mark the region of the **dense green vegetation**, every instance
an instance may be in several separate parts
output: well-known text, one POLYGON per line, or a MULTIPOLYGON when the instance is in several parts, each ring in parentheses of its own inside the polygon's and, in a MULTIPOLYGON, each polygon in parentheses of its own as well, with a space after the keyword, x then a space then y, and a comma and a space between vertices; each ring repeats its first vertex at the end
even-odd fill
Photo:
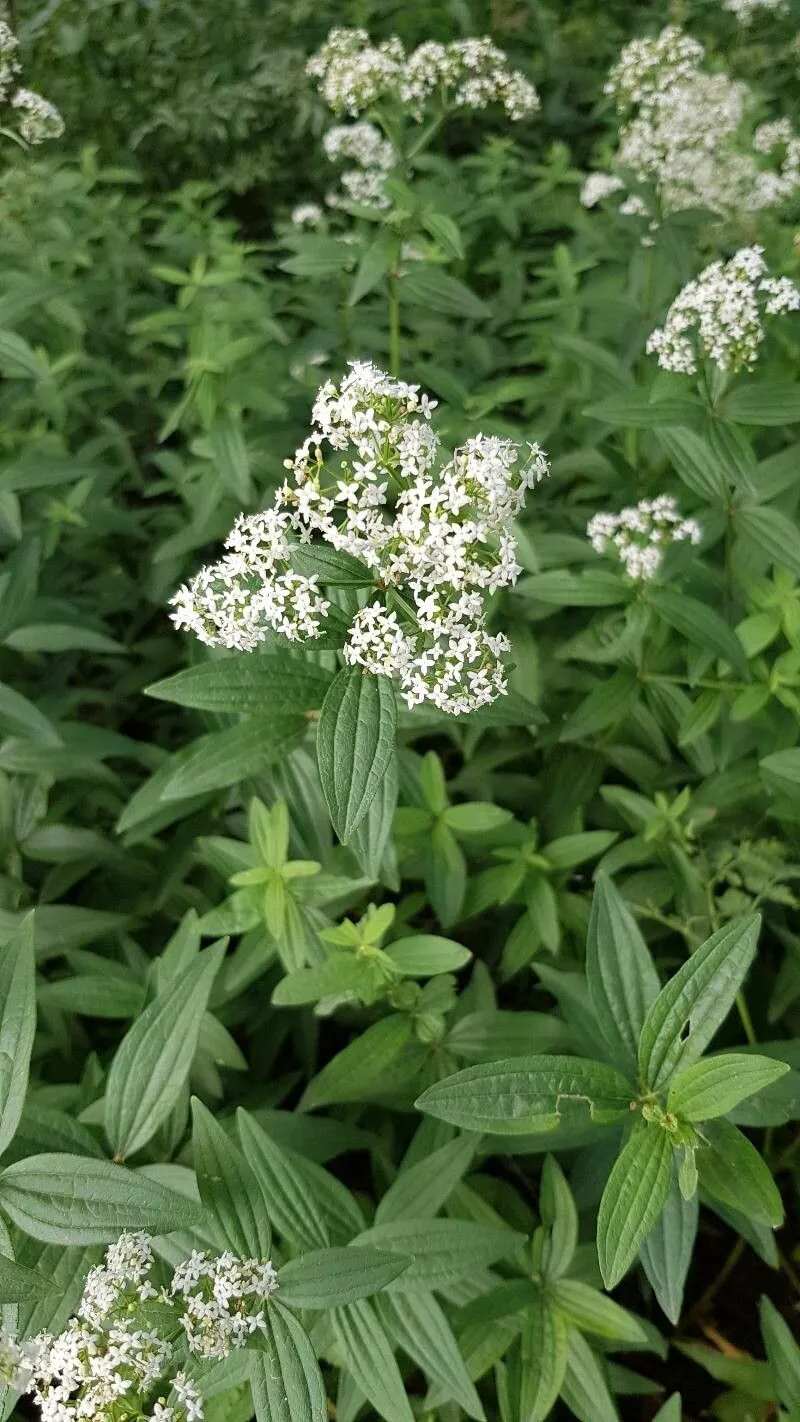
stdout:
POLYGON ((722 1422, 800 1418, 797 1198, 800 1133, 800 499, 798 15, 790 0, 416 5, 96 0, 0 3, 0 1292, 5 1409, 55 1422, 74 1417, 224 1422, 430 1422, 720 1418, 722 1422))

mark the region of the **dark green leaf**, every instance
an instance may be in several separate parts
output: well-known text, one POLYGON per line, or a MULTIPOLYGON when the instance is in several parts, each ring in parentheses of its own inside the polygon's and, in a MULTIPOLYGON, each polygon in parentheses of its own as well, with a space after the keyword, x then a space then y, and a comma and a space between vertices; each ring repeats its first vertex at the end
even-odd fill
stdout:
POLYGON ((722 658, 744 679, 749 679, 750 673, 748 660, 741 643, 735 633, 711 606, 672 588, 651 589, 647 600, 658 615, 690 641, 722 658))
POLYGON ((280 1299, 293 1308, 324 1309, 349 1303, 376 1293, 403 1272, 409 1261, 401 1255, 370 1248, 343 1247, 311 1251, 291 1260, 279 1271, 280 1299))
POLYGON ((359 667, 342 668, 329 688, 323 703, 317 734, 317 753, 321 782, 335 831, 342 842, 346 843, 367 811, 394 754, 397 709, 393 683, 387 678, 364 674, 359 667))
POLYGON ((331 675, 309 660, 284 652, 267 653, 247 653, 219 658, 190 667, 147 688, 147 695, 188 707, 225 713, 263 714, 266 709, 277 714, 300 713, 321 708, 331 675))
POLYGON ((626 1068, 635 1068, 640 1033, 647 1014, 659 993, 659 981, 650 953, 634 918, 612 880, 603 873, 597 876, 587 937, 586 970, 590 1000, 603 1036, 615 1059, 626 1068))
POLYGON ((250 1363, 250 1380, 254 1410, 259 1422, 325 1422, 328 1416, 324 1384, 312 1345, 300 1324, 280 1303, 272 1301, 266 1312, 266 1320, 257 1351, 252 1351, 250 1363))
POLYGON ((659 1217, 668 1193, 672 1169, 672 1143, 668 1132, 658 1124, 650 1124, 634 1131, 614 1165, 603 1192, 598 1215, 597 1244, 600 1267, 606 1289, 612 1290, 634 1262, 640 1247, 659 1217))
POLYGON ((5 1151, 13 1138, 23 1109, 28 1083, 30 1059, 36 1028, 36 1009, 34 947, 34 913, 29 913, 22 921, 18 929, 0 949, 0 1060, 4 1066, 0 1073, 0 1153, 5 1151))
POLYGON ((699 1207, 697 1195, 686 1201, 679 1188, 677 1180, 673 1179, 660 1216, 640 1248, 640 1260, 661 1308, 672 1323, 677 1324, 680 1318, 686 1278, 691 1261, 697 1232, 699 1207))
POLYGON ((141 1173, 107 1161, 68 1154, 41 1154, 13 1163, 0 1173, 0 1206, 21 1230, 39 1240, 65 1245, 114 1242, 124 1230, 143 1230, 156 1235, 187 1228, 203 1217, 198 1206, 141 1173))
POLYGON ((373 1308, 365 1299, 333 1310, 330 1314, 337 1347, 342 1356, 345 1367, 377 1412, 388 1422, 413 1422, 413 1415, 391 1346, 373 1308))
POLYGON ((193 1130, 192 1135, 194 1163, 202 1202, 214 1218, 221 1245, 243 1258, 269 1259, 271 1244, 271 1230, 267 1204, 259 1178, 242 1153, 202 1103, 194 1097, 192 1103, 193 1130))
POLYGON ((575 1057, 535 1056, 470 1067, 429 1087, 416 1104, 419 1109, 466 1129, 497 1134, 526 1134, 551 1130, 559 1124, 565 1114, 572 1118, 587 1112, 593 1121, 601 1123, 617 1120, 629 1111, 631 1089, 624 1076, 610 1066, 575 1057))
POLYGON ((725 1115, 741 1101, 773 1083, 790 1070, 789 1064, 764 1056, 740 1053, 726 1053, 701 1060, 683 1071, 678 1072, 672 1081, 667 1102, 667 1109, 686 1120, 699 1122, 725 1115))

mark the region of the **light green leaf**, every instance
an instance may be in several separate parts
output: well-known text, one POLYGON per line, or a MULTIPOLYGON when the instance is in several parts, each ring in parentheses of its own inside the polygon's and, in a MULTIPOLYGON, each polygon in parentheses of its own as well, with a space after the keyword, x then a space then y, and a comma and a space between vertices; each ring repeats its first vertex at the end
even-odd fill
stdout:
POLYGON ((770 1171, 756 1149, 742 1132, 724 1119, 707 1122, 703 1130, 704 1144, 695 1152, 700 1185, 714 1198, 749 1217, 755 1222, 776 1228, 783 1222, 784 1212, 781 1197, 770 1171))
POLYGON ((425 977, 443 973, 456 972, 467 964, 472 958, 470 951, 454 941, 433 935, 421 934, 401 939, 387 945, 385 951, 395 965, 407 977, 425 977))
POLYGON ((389 1290, 393 1293, 402 1293, 422 1287, 437 1290, 446 1287, 459 1279, 469 1278, 477 1270, 505 1257, 511 1257, 523 1237, 507 1226, 452 1219, 397 1219, 389 1223, 376 1225, 360 1234, 353 1242, 354 1246, 366 1245, 400 1255, 411 1261, 389 1290))
POLYGON ((0 1074, 0 1153, 5 1151, 13 1138, 23 1109, 28 1083, 30 1059, 36 1028, 35 966, 34 957, 34 914, 30 913, 22 921, 18 929, 0 949, 0 1054, 6 1067, 0 1074))
POLYGON ((567 1365, 561 1392, 562 1399, 580 1422, 618 1422, 618 1413, 612 1398, 604 1372, 596 1355, 577 1329, 569 1327, 567 1341, 567 1365))
POLYGON ((560 735, 561 741, 566 742, 589 739, 601 732, 616 725, 629 714, 639 694, 640 684, 634 672, 626 667, 622 667, 605 680, 598 682, 576 709, 568 716, 560 735))
POLYGON ((250 464, 247 446, 242 427, 241 417, 231 411, 225 411, 216 418, 208 433, 207 438, 211 458, 224 482, 241 503, 246 505, 251 497, 251 485, 250 464))
POLYGON ((735 526, 749 538, 773 565, 786 567, 800 577, 800 532, 795 521, 779 510, 768 505, 745 505, 738 508, 735 515, 735 526))
POLYGON ((761 1328, 771 1373, 778 1399, 790 1412, 800 1410, 800 1348, 788 1325, 768 1297, 762 1296, 759 1305, 761 1328))
POLYGON ((672 1180, 661 1215, 640 1247, 640 1261, 664 1313, 674 1325, 680 1320, 686 1278, 691 1261, 697 1232, 699 1207, 697 1195, 685 1201, 676 1180, 672 1180))
POLYGON ((38 380, 44 377, 45 371, 39 358, 29 344, 21 337, 14 332, 7 330, 0 330, 0 366, 10 375, 16 377, 21 372, 38 380))
POLYGON ((741 643, 733 630, 713 607, 673 588, 650 589, 647 602, 665 622, 695 644, 709 651, 726 662, 746 681, 751 677, 748 660, 741 643))
POLYGON ((107 1161, 68 1154, 40 1154, 15 1162, 0 1173, 0 1206, 18 1227, 38 1240, 64 1245, 114 1242, 124 1230, 143 1230, 155 1235, 189 1228, 202 1219, 201 1209, 190 1201, 143 1174, 107 1161))
POLYGON ((443 820, 454 833, 467 835, 488 833, 500 827, 512 818, 509 811, 491 803, 471 802, 447 807, 443 814, 443 820))
POLYGON ((612 425, 625 428, 654 428, 664 426, 681 426, 692 421, 700 414, 701 406, 694 398, 671 397, 658 400, 650 400, 649 392, 642 390, 634 390, 623 395, 613 395, 586 408, 582 414, 612 425))
POLYGON ((292 1308, 311 1309, 325 1309, 350 1303, 378 1292, 404 1271, 409 1261, 401 1255, 370 1248, 340 1247, 307 1252, 285 1264, 279 1274, 281 1300, 292 1308))
POLYGON ((27 1268, 0 1253, 0 1304, 27 1303, 29 1299, 52 1295, 61 1292, 58 1283, 35 1270, 27 1268))
POLYGON ((354 279, 347 303, 348 307, 354 307, 371 291, 378 285, 389 270, 392 262, 394 241, 390 234, 382 232, 365 250, 354 279))
POLYGON ((346 843, 367 811, 394 754, 397 711, 394 688, 391 679, 364 674, 359 667, 342 668, 331 684, 323 702, 317 734, 317 755, 321 781, 333 826, 342 843, 346 843))
POLYGON ((472 1066, 429 1087, 416 1103, 420 1110, 470 1130, 499 1134, 522 1134, 548 1131, 558 1125, 564 1116, 587 1115, 598 1123, 612 1122, 628 1114, 632 1091, 624 1076, 610 1066, 576 1057, 540 1056, 472 1066))
POLYGON ((446 1038, 447 1048, 457 1055, 474 1062, 496 1062, 500 1057, 529 1056, 538 1052, 557 1053, 567 1051, 572 1043, 570 1031, 563 1021, 551 1013, 486 1009, 461 1016, 451 1028, 446 1038))
POLYGON ((759 380, 748 377, 734 387, 724 397, 723 408, 725 416, 736 423, 772 426, 781 426, 800 421, 800 392, 795 381, 770 379, 759 380))
POLYGON ((640 1033, 647 1014, 659 993, 659 981, 652 958, 636 921, 610 878, 604 874, 598 874, 587 935, 586 968, 589 997, 603 1037, 614 1057, 623 1066, 635 1069, 640 1033))
POLYGON ((398 777, 396 757, 392 757, 389 762, 365 816, 357 826, 348 843, 349 852, 354 856, 361 872, 371 880, 377 880, 381 874, 387 872, 387 863, 391 864, 396 857, 392 843, 392 833, 398 798, 398 777))
POLYGON ((445 1314, 431 1293, 420 1289, 403 1295, 401 1300, 385 1293, 374 1301, 378 1316, 394 1344, 402 1349, 423 1372, 432 1383, 440 1387, 444 1395, 453 1399, 472 1417, 481 1420, 484 1416, 483 1409, 445 1314))
POLYGON ((666 1108, 686 1120, 699 1122, 727 1114, 741 1101, 773 1083, 790 1070, 789 1064, 756 1054, 726 1053, 704 1059, 673 1077, 666 1108))
POLYGON ((190 667, 146 688, 146 695, 184 706, 223 713, 262 714, 266 708, 277 714, 302 713, 320 708, 330 681, 330 674, 310 661, 287 652, 245 653, 219 658, 190 667))
POLYGON ((543 1294, 539 1293, 534 1301, 525 1311, 520 1339, 521 1353, 520 1416, 527 1422, 545 1422, 562 1388, 567 1365, 568 1333, 564 1318, 543 1294))
POLYGON ((390 1343, 370 1303, 365 1299, 330 1311, 337 1347, 342 1356, 345 1368, 378 1413, 388 1422, 413 1422, 413 1415, 390 1343))
POLYGON ((257 1422, 325 1422, 328 1417, 325 1388, 314 1350, 305 1332, 294 1316, 277 1301, 271 1301, 266 1312, 266 1321, 258 1342, 258 1351, 252 1350, 250 1365, 250 1383, 257 1422))
POLYGON ((548 1230, 548 1238, 542 1262, 542 1275, 549 1280, 555 1280, 565 1273, 573 1260, 578 1239, 578 1216, 573 1194, 555 1157, 548 1155, 543 1163, 539 1201, 542 1225, 548 1230))
POLYGON ((242 1146, 249 1163, 259 1178, 273 1226, 295 1249, 307 1250, 345 1242, 364 1228, 364 1220, 360 1208, 346 1187, 319 1165, 276 1141, 244 1109, 237 1112, 237 1123, 242 1146))
POLYGON ((269 1259, 271 1246, 271 1230, 267 1203, 258 1177, 246 1158, 202 1103, 194 1097, 191 1102, 193 1125, 192 1137, 194 1162, 201 1199, 215 1222, 221 1246, 242 1258, 269 1259))
POLYGON ((478 1142, 475 1136, 461 1135, 416 1163, 401 1171, 379 1201, 375 1217, 376 1224, 385 1225, 403 1219, 424 1219, 437 1214, 471 1166, 478 1142))
POLYGON ((695 493, 712 504, 724 505, 728 495, 728 490, 725 472, 707 441, 688 429, 677 427, 657 430, 657 440, 681 480, 695 493))
POLYGON ((335 952, 324 962, 314 967, 301 969, 288 975, 277 984, 272 995, 273 1005, 284 1007, 297 1006, 319 1001, 327 996, 348 992, 367 992, 373 982, 373 965, 368 959, 349 952, 335 952))
POLYGON ((482 301, 463 283, 439 267, 428 263, 415 263, 403 274, 399 286, 400 300, 415 306, 421 306, 432 312, 475 320, 486 319, 490 314, 490 308, 482 301))
POLYGON ((642 1028, 639 1050, 639 1065, 643 1080, 653 1088, 663 1086, 679 1071, 698 1059, 727 1015, 756 953, 760 921, 758 914, 728 923, 704 943, 668 982, 650 1008, 642 1028))
POLYGON ((206 950, 174 982, 167 991, 157 997, 130 1028, 116 1052, 108 1075, 105 1103, 105 1131, 116 1156, 121 1159, 138 1151, 148 1142, 176 1104, 185 1086, 197 1046, 202 1020, 214 981, 225 953, 223 942, 206 950))
POLYGON ((550 1292, 554 1304, 564 1315, 568 1322, 585 1332, 621 1343, 640 1344, 646 1342, 646 1335, 641 1325, 633 1315, 596 1289, 578 1279, 559 1279, 552 1284, 550 1292))
POLYGON ((651 1124, 634 1131, 616 1161, 604 1189, 598 1213, 597 1244, 600 1268, 607 1290, 614 1288, 635 1260, 640 1247, 659 1217, 669 1190, 672 1168, 672 1143, 668 1132, 659 1125, 651 1124))
MULTIPOLYGON (((297 544, 292 551, 292 567, 306 577, 317 577, 321 584, 336 587, 371 587, 375 583, 374 574, 356 557, 325 543, 297 544)), ((316 638, 309 644, 316 650, 316 638)))
POLYGON ((335 1103, 358 1102, 375 1097, 404 1079, 410 1083, 416 1075, 417 1064, 414 1058, 409 1059, 409 1072, 402 1071, 403 1055, 413 1038, 413 1022, 407 1014, 394 1014, 373 1024, 328 1062, 307 1087, 301 1102, 302 1107, 308 1110, 335 1103))

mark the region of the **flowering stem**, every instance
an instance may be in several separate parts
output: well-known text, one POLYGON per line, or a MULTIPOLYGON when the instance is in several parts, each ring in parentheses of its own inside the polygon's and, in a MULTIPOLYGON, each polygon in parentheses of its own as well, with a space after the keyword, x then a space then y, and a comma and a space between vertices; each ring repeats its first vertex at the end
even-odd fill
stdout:
POLYGON ((400 310, 398 284, 398 273, 394 268, 389 274, 389 354, 390 372, 393 377, 399 377, 400 371, 400 310))

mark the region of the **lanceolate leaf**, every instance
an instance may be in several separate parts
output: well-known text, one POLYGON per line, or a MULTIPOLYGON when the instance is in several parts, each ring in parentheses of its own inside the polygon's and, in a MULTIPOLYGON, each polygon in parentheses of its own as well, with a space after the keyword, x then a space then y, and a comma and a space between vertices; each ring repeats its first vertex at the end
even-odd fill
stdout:
POLYGON ((306 658, 286 652, 244 653, 216 659, 190 667, 147 688, 147 695, 184 706, 223 713, 260 714, 269 711, 279 714, 320 710, 331 675, 306 658))
POLYGON ((279 1272, 280 1296, 283 1302, 294 1308, 321 1309, 343 1305, 378 1292, 405 1270, 410 1261, 402 1255, 365 1247, 323 1249, 309 1252, 289 1261, 279 1272))
POLYGON ((672 1171, 672 1142, 669 1134, 661 1125, 653 1123, 635 1130, 615 1163, 604 1190, 598 1215, 597 1244, 600 1267, 606 1289, 613 1289, 634 1261, 641 1245, 659 1217, 668 1193, 672 1171))
POLYGON ((240 1110, 237 1115, 238 1130, 245 1155, 259 1178, 270 1212, 272 1225, 295 1249, 307 1250, 347 1241, 363 1228, 364 1220, 359 1207, 347 1188, 319 1165, 285 1146, 279 1145, 247 1112, 240 1110))
POLYGON ((703 1129, 704 1144, 698 1149, 696 1156, 700 1185, 712 1196, 758 1223, 775 1228, 782 1223, 784 1211, 780 1193, 767 1166, 752 1143, 734 1126, 722 1119, 706 1123, 703 1129))
POLYGON ((638 1064, 643 1078, 652 1088, 662 1086, 677 1072, 698 1059, 729 1012, 756 952, 760 920, 757 914, 729 923, 704 943, 667 983, 650 1009, 642 1029, 638 1064))
POLYGON ((611 1066, 579 1058, 544 1055, 470 1067, 427 1088, 417 1103, 419 1109, 466 1129, 496 1134, 527 1134, 551 1130, 561 1122, 563 1116, 587 1115, 598 1123, 612 1122, 628 1113, 632 1092, 626 1078, 611 1066))
POLYGON ((206 949, 165 993, 154 1000, 130 1029, 121 1043, 109 1071, 105 1105, 105 1128, 110 1144, 120 1159, 133 1154, 148 1142, 174 1106, 186 1082, 197 1045, 202 1020, 214 980, 225 953, 225 944, 206 949))
POLYGON ((202 1211, 189 1200, 144 1175, 111 1162, 66 1154, 40 1154, 15 1162, 0 1173, 0 1207, 21 1230, 39 1240, 65 1245, 113 1242, 124 1230, 143 1230, 156 1235, 190 1227, 202 1218, 202 1211))
POLYGON ((562 1399, 573 1414, 582 1422, 618 1422, 618 1414, 599 1360, 584 1337, 577 1329, 569 1327, 567 1342, 567 1366, 561 1390, 562 1399))
POLYGON ((32 913, 24 918, 19 928, 0 950, 0 1053, 4 1066, 0 1073, 0 1154, 4 1152, 13 1138, 22 1112, 28 1083, 29 1067, 36 1026, 34 947, 34 917, 32 913))
POLYGON ((658 995, 659 981, 650 953, 634 918, 612 881, 603 873, 597 879, 588 931, 586 971, 590 999, 603 1035, 616 1059, 624 1066, 635 1069, 640 1031, 648 1011, 658 995))
POLYGON ((386 1334, 369 1302, 364 1300, 332 1310, 330 1315, 338 1349, 348 1372, 385 1422, 413 1422, 413 1415, 393 1352, 386 1334))
POLYGON ((567 1366, 567 1327, 565 1319, 541 1291, 525 1312, 520 1336, 521 1356, 520 1415, 528 1422, 545 1422, 561 1390, 567 1366))
POLYGON ((401 1219, 422 1219, 435 1216, 445 1203, 472 1163, 479 1138, 471 1135, 461 1135, 416 1163, 401 1171, 379 1202, 375 1218, 377 1224, 389 1224, 401 1219))
POLYGON ((660 1216, 640 1248, 640 1260, 662 1310, 673 1324, 678 1324, 681 1313, 685 1283, 693 1252, 697 1233, 699 1208, 697 1194, 687 1201, 681 1194, 677 1180, 673 1178, 660 1216))
POLYGON ((0 1254, 0 1304, 27 1302, 29 1299, 60 1292, 57 1283, 34 1270, 22 1266, 0 1254))
MULTIPOLYGON (((307 1087, 302 1103, 307 1110, 328 1104, 373 1099, 404 1080, 400 1066, 405 1050, 411 1044, 413 1027, 409 1016, 394 1014, 375 1023, 329 1061, 307 1087)), ((416 1074, 414 1060, 410 1058, 410 1069, 405 1079, 410 1083, 416 1074)))
POLYGON ((322 707, 317 736, 317 753, 321 782, 335 831, 342 842, 346 843, 367 812, 394 752, 397 711, 394 688, 390 679, 363 673, 357 666, 341 669, 328 691, 322 707))
POLYGON ((393 1293, 402 1293, 422 1287, 434 1290, 445 1288, 458 1279, 466 1279, 478 1269, 513 1255, 522 1237, 504 1224, 486 1224, 463 1220, 446 1219, 418 1220, 401 1219, 387 1224, 379 1224, 359 1235, 353 1242, 356 1247, 365 1245, 401 1255, 410 1262, 390 1287, 393 1293))
POLYGON ((772 1303, 766 1296, 762 1296, 759 1308, 762 1332, 771 1374, 779 1400, 791 1412, 800 1409, 800 1347, 795 1339, 789 1326, 772 1303))
POLYGON ((701 1060, 677 1075, 670 1090, 667 1103, 668 1109, 686 1120, 698 1122, 725 1115, 741 1101, 773 1083, 790 1070, 789 1064, 755 1054, 727 1053, 701 1060))
POLYGON ((267 1204, 259 1179, 243 1154, 202 1103, 192 1099, 194 1164, 202 1201, 214 1218, 222 1246, 245 1258, 267 1259, 270 1255, 271 1233, 267 1204))
POLYGON ((420 1289, 403 1295, 401 1299, 383 1293, 374 1301, 378 1316, 390 1337, 426 1375, 431 1382, 439 1385, 444 1393, 455 1400, 469 1416, 481 1420, 485 1414, 445 1314, 431 1293, 420 1289))
POLYGON ((297 1319, 278 1302, 270 1302, 266 1314, 266 1322, 259 1340, 259 1350, 252 1353, 250 1377, 254 1409, 259 1422, 326 1422, 327 1414, 325 1389, 313 1347, 297 1319))
POLYGON ((660 588, 649 593, 648 602, 665 621, 692 642, 710 651, 731 665, 739 676, 749 680, 750 675, 749 664, 741 643, 734 632, 714 609, 707 604, 671 588, 660 588))

